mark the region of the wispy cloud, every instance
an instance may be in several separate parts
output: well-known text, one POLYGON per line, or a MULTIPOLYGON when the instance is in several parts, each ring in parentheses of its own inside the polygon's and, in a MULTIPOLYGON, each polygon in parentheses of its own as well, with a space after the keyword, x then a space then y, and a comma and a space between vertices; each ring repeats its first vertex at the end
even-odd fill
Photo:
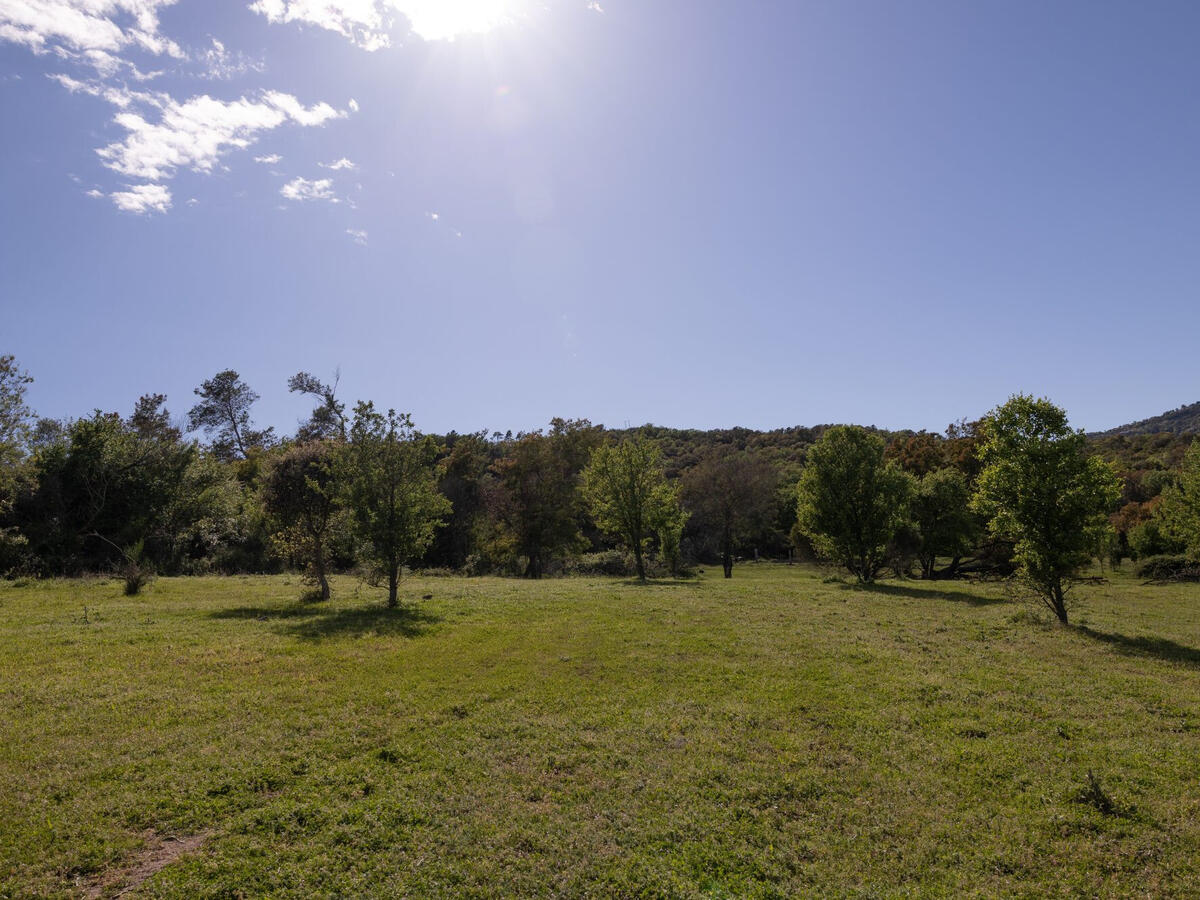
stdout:
POLYGON ((172 193, 164 186, 156 184, 131 185, 127 191, 114 192, 108 195, 119 209, 138 214, 146 214, 152 212, 166 213, 171 207, 172 193))
POLYGON ((314 126, 347 115, 323 102, 307 108, 291 95, 269 90, 253 101, 245 97, 228 103, 203 94, 180 103, 169 98, 159 106, 158 120, 153 122, 134 112, 120 112, 113 120, 128 132, 126 139, 101 148, 97 152, 107 167, 127 176, 155 180, 172 177, 178 168, 188 167, 201 172, 210 172, 223 155, 232 150, 251 146, 261 132, 273 129, 289 121, 305 126, 314 126))
POLYGON ((368 241, 368 234, 366 230, 351 229, 346 229, 346 234, 352 237, 355 243, 361 246, 366 246, 368 241))
POLYGON ((214 80, 226 80, 240 76, 250 72, 263 72, 266 65, 260 60, 253 60, 239 52, 228 50, 224 43, 214 38, 210 38, 210 46, 197 53, 196 58, 203 68, 202 77, 214 80))
POLYGON ((254 157, 254 162, 262 164, 273 165, 279 163, 283 158, 280 154, 276 153, 267 155, 254 157))
POLYGON ((333 191, 333 184, 331 179, 308 180, 302 177, 297 177, 280 188, 280 193, 286 200, 297 201, 323 200, 335 203, 339 202, 333 191))
POLYGON ((411 33, 427 41, 452 40, 459 35, 487 32, 499 26, 511 23, 523 17, 515 8, 519 5, 477 0, 256 0, 249 9, 264 16, 270 23, 297 23, 315 26, 340 34, 365 50, 375 51, 392 45, 392 33, 398 31, 402 37, 411 33))
POLYGON ((320 167, 336 171, 343 170, 353 170, 357 168, 356 164, 348 159, 343 157, 331 163, 317 163, 320 167))

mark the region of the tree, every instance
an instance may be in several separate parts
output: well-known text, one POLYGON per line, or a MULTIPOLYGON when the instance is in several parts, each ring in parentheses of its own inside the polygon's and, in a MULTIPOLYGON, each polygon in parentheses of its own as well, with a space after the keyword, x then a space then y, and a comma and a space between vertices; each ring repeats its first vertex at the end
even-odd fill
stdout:
POLYGON ((583 474, 583 491, 597 523, 602 530, 619 537, 634 555, 638 579, 644 582, 646 578, 644 556, 650 539, 663 523, 670 523, 678 517, 678 487, 667 482, 662 462, 661 452, 655 443, 635 436, 618 444, 603 445, 592 450, 589 464, 583 474))
POLYGON ((681 498, 693 516, 691 528, 714 539, 721 557, 725 578, 732 577, 734 555, 740 545, 766 526, 773 508, 777 481, 775 471, 762 457, 755 454, 722 446, 709 451, 697 465, 686 471, 682 477, 681 498))
POLYGON ((29 470, 26 464, 27 450, 31 435, 32 413, 25 401, 26 387, 34 381, 28 374, 19 368, 13 355, 0 356, 0 574, 17 562, 17 558, 25 544, 25 539, 16 527, 7 523, 18 495, 30 485, 29 470))
POLYGON ((1163 491, 1159 512, 1168 535, 1186 546, 1189 555, 1196 560, 1200 560, 1200 440, 1195 440, 1191 445, 1183 460, 1177 484, 1166 487, 1163 491))
POLYGON ((344 403, 337 400, 336 391, 340 378, 340 371, 335 372, 333 383, 327 386, 311 374, 302 371, 288 379, 289 392, 310 395, 320 400, 320 405, 315 408, 308 422, 302 424, 297 434, 297 439, 302 442, 310 440, 337 438, 344 441, 347 436, 347 420, 344 403))
POLYGON ((797 488, 797 527, 823 557, 841 562, 860 582, 871 583, 887 562, 889 547, 907 521, 907 508, 913 489, 913 479, 895 464, 884 462, 885 445, 882 438, 859 427, 834 425, 811 448, 797 488))
POLYGON ((203 430, 212 437, 211 447, 213 454, 224 460, 247 458, 253 449, 269 447, 273 441, 273 429, 254 430, 250 417, 250 408, 260 396, 243 382, 236 371, 224 370, 205 382, 193 392, 202 399, 189 411, 189 431, 203 430))
POLYGON ((435 531, 450 511, 450 502, 438 492, 433 463, 437 453, 437 443, 415 430, 408 415, 389 410, 386 416, 376 411, 371 402, 357 404, 346 457, 350 504, 358 536, 364 543, 364 552, 377 571, 388 582, 388 607, 398 606, 398 585, 402 566, 420 557, 432 541, 435 531))
POLYGON ((581 472, 588 460, 590 451, 599 443, 602 430, 587 420, 568 420, 554 418, 548 435, 537 432, 521 435, 495 467, 503 491, 495 499, 493 512, 516 553, 526 559, 525 576, 539 579, 554 554, 582 550, 586 545, 580 531, 583 503, 580 487, 581 472))
POLYGON ((945 468, 929 472, 918 481, 911 503, 911 515, 918 537, 917 558, 921 566, 922 578, 928 579, 955 573, 961 557, 971 552, 979 529, 970 508, 971 493, 965 476, 956 468, 945 468), (937 557, 952 557, 949 568, 940 573, 936 569, 937 557))
POLYGON ((1107 518, 1120 498, 1120 483, 1111 466, 1099 458, 1086 455, 1086 435, 1069 427, 1065 411, 1046 400, 1018 394, 986 416, 983 425, 984 442, 979 453, 983 465, 973 503, 975 509, 986 516, 991 534, 1014 542, 1014 557, 1020 574, 1063 625, 1068 622, 1067 597, 1072 576, 1089 560, 1098 542, 1098 533, 1110 527, 1107 518))
POLYGON ((328 539, 339 509, 338 499, 339 483, 336 470, 337 446, 327 441, 311 441, 290 447, 268 464, 263 480, 262 495, 264 508, 276 523, 275 542, 304 566, 306 579, 316 587, 321 600, 329 600, 330 592, 328 577, 328 539))

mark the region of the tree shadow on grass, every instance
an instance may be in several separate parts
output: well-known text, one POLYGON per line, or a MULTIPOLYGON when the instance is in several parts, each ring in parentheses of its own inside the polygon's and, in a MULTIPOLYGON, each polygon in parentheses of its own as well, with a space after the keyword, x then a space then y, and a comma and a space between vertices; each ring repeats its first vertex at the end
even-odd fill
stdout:
POLYGON ((923 598, 938 599, 968 604, 974 606, 988 606, 1009 602, 1005 597, 981 595, 971 592, 931 588, 903 583, 882 583, 876 582, 871 584, 839 584, 840 589, 894 596, 900 596, 918 599, 923 598))
POLYGON ((210 614, 211 619, 249 619, 261 621, 280 619, 305 618, 320 615, 323 608, 310 603, 299 602, 283 607, 236 607, 217 611, 210 614))
POLYGON ((335 609, 324 605, 300 604, 278 608, 238 607, 212 613, 210 617, 218 619, 247 619, 265 622, 280 621, 279 632, 310 640, 344 637, 355 637, 368 634, 416 637, 426 630, 428 626, 442 621, 441 617, 415 607, 405 606, 390 608, 380 605, 335 609))
POLYGON ((1077 626, 1077 631, 1093 639, 1109 645, 1126 655, 1151 657, 1170 662, 1180 662, 1190 666, 1200 668, 1200 650, 1169 639, 1143 636, 1133 637, 1118 633, 1099 631, 1086 626, 1077 626))

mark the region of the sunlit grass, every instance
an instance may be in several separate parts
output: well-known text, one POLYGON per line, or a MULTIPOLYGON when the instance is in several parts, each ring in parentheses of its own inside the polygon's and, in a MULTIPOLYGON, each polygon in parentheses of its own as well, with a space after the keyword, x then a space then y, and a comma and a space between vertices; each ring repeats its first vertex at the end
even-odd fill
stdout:
POLYGON ((728 582, 715 575, 642 587, 615 580, 411 579, 405 609, 388 612, 378 591, 338 578, 330 604, 301 604, 302 585, 288 578, 159 579, 139 597, 125 598, 118 581, 62 581, 0 587, 0 896, 57 896, 102 885, 115 894, 154 839, 204 834, 204 842, 140 884, 143 896, 596 896, 1195 895, 1200 876, 1200 587, 1143 586, 1127 576, 1089 589, 1075 628, 1038 624, 994 586, 890 581, 868 591, 803 568, 746 565, 728 582))

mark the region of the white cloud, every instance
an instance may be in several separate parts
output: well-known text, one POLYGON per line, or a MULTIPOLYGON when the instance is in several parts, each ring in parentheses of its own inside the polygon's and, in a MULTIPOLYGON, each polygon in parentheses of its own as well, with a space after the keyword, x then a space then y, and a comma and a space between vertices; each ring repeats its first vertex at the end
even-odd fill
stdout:
POLYGON ((328 179, 319 179, 310 181, 301 177, 297 177, 282 187, 280 193, 285 199, 295 201, 326 200, 334 203, 339 202, 333 193, 332 180, 328 179))
POLYGON ((344 157, 331 163, 317 163, 320 167, 332 170, 353 170, 357 168, 357 164, 344 157))
POLYGON ((256 163, 272 165, 276 164, 282 160, 282 156, 278 153, 267 155, 253 157, 256 163))
POLYGON ((388 3, 371 0, 256 0, 248 9, 265 16, 270 23, 297 22, 314 25, 341 34, 365 50, 373 51, 390 45, 389 31, 393 20, 387 13, 388 3))
POLYGON ((398 23, 427 41, 452 40, 459 35, 486 32, 522 17, 521 8, 530 5, 528 0, 257 0, 248 7, 274 23, 297 22, 316 26, 341 34, 363 49, 372 51, 390 46, 392 31, 398 23))
POLYGON ((201 77, 217 80, 227 80, 244 74, 251 71, 262 72, 265 68, 264 62, 251 60, 242 53, 228 50, 223 43, 215 38, 210 38, 210 46, 194 56, 205 67, 201 77))
POLYGON ((596 0, 591 0, 587 5, 587 9, 603 14, 605 11, 599 2, 596 2, 596 0))
POLYGON ((143 103, 154 107, 161 108, 170 101, 169 95, 157 92, 132 91, 125 87, 115 87, 96 80, 83 81, 61 73, 54 73, 47 76, 58 83, 72 93, 81 93, 101 98, 119 108, 124 109, 136 103, 143 103))
POLYGON ((119 209, 139 214, 146 214, 152 212, 166 213, 171 207, 171 193, 165 186, 153 184, 130 185, 129 190, 121 192, 113 192, 109 196, 119 209))
POLYGON ((432 220, 432 221, 436 222, 440 219, 440 215, 435 212, 426 212, 426 216, 432 220))
POLYGON ((368 234, 366 230, 350 229, 346 229, 346 234, 350 235, 356 244, 363 246, 367 245, 368 234))
POLYGON ((106 166, 126 176, 155 180, 172 177, 179 167, 188 167, 201 172, 210 172, 223 155, 232 150, 250 146, 261 132, 273 129, 291 120, 301 125, 312 126, 346 115, 323 102, 306 108, 294 96, 267 91, 257 101, 243 98, 229 103, 204 95, 180 103, 169 98, 160 104, 158 122, 150 122, 137 113, 125 111, 115 116, 114 121, 128 132, 126 139, 96 150, 106 166))
POLYGON ((358 112, 360 108, 358 102, 353 98, 351 98, 348 103, 348 106, 351 112, 358 112))
POLYGON ((116 55, 129 48, 138 48, 150 54, 184 58, 185 54, 175 42, 159 34, 158 10, 173 4, 176 0, 0 0, 0 40, 23 44, 38 54, 52 50, 62 56, 80 59, 94 65, 101 71, 115 71, 122 61, 116 55))
POLYGON ((91 198, 102 198, 105 196, 103 192, 97 189, 93 188, 85 192, 85 195, 91 198))

